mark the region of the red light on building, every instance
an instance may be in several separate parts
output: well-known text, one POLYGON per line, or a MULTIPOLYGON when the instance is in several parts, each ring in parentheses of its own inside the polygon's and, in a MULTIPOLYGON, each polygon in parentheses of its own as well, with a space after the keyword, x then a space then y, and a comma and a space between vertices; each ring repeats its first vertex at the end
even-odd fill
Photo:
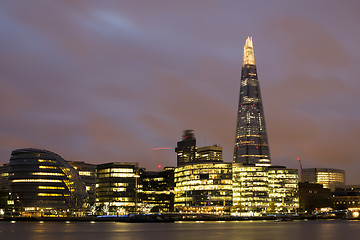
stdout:
POLYGON ((163 166, 159 165, 156 167, 160 168, 163 166))

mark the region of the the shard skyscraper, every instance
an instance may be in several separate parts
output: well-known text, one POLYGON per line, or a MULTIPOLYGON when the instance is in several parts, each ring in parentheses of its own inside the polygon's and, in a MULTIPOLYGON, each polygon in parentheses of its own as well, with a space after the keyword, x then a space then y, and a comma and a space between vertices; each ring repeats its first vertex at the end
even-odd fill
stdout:
POLYGON ((263 109, 260 90, 255 61, 253 43, 251 37, 248 37, 245 44, 244 49, 243 61, 240 88, 240 94, 237 119, 236 135, 234 153, 234 163, 240 163, 252 164, 257 163, 270 163, 270 154, 263 109))

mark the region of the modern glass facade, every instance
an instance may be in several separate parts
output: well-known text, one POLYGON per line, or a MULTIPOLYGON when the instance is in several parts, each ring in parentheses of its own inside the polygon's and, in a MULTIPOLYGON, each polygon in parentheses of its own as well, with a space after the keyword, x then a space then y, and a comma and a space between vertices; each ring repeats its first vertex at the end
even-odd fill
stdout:
POLYGON ((74 167, 74 168, 77 172, 85 184, 87 195, 87 199, 86 201, 87 205, 91 205, 95 204, 95 187, 96 179, 95 181, 96 169, 96 165, 83 162, 75 161, 68 161, 69 164, 74 167))
POLYGON ((141 176, 141 180, 143 187, 140 195, 141 203, 144 212, 174 212, 174 168, 166 168, 159 172, 144 172, 141 176))
POLYGON ((223 161, 222 152, 222 147, 215 145, 211 146, 208 146, 197 148, 196 153, 196 161, 199 162, 221 162, 223 161))
POLYGON ((245 164, 234 163, 232 168, 233 176, 233 204, 232 213, 233 215, 248 216, 259 216, 265 213, 269 205, 270 200, 269 196, 268 175, 267 167, 263 166, 257 166, 253 164, 249 165, 245 164))
POLYGON ((79 209, 83 207, 84 200, 86 197, 85 184, 72 166, 61 157, 55 153, 45 150, 27 148, 29 149, 19 149, 12 152, 10 161, 9 178, 9 192, 15 208, 22 212, 38 212, 46 210, 50 214, 55 214, 57 210, 79 209))
POLYGON ((177 154, 177 166, 181 166, 194 162, 196 158, 196 139, 194 135, 193 130, 185 130, 182 137, 182 141, 177 142, 177 148, 176 146, 175 151, 177 154))
POLYGON ((316 183, 323 184, 324 187, 330 189, 334 192, 335 188, 341 187, 345 187, 345 172, 344 170, 328 168, 307 168, 303 169, 303 177, 304 177, 303 181, 307 181, 311 183, 316 183))
POLYGON ((273 166, 268 167, 269 196, 270 200, 269 212, 280 213, 293 213, 298 211, 299 207, 299 203, 298 184, 299 182, 298 177, 298 173, 297 169, 286 169, 285 167, 273 166))
POLYGON ((260 159, 268 159, 270 163, 270 154, 267 134, 265 124, 264 114, 260 90, 255 61, 252 38, 248 38, 245 43, 243 60, 242 73, 240 84, 240 95, 238 108, 236 132, 234 151, 234 157, 233 161, 236 163, 240 163, 251 164, 258 163, 260 159))
POLYGON ((8 196, 9 194, 8 187, 9 181, 8 183, 9 168, 9 164, 5 164, 2 166, 0 166, 0 209, 3 209, 3 212, 7 205, 8 196))
POLYGON ((266 164, 243 164, 233 163, 233 202, 232 215, 247 216, 260 216, 270 214, 296 212, 299 208, 298 185, 297 169, 286 169, 285 167, 273 166, 266 166, 266 164))
POLYGON ((175 210, 182 212, 205 213, 213 213, 220 214, 229 213, 232 202, 232 174, 231 163, 196 163, 190 164, 175 169, 174 177, 175 181, 175 210))
POLYGON ((139 178, 141 169, 140 170, 137 163, 128 163, 112 162, 114 163, 109 163, 97 165, 96 194, 96 205, 103 208, 99 210, 106 214, 113 212, 118 213, 131 212, 135 212, 140 205, 139 197, 139 193, 142 189, 142 184, 139 178))

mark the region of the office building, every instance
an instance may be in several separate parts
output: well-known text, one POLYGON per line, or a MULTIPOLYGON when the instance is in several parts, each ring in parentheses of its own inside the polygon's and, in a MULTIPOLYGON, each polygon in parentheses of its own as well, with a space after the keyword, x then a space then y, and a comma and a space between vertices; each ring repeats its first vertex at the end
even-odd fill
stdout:
POLYGON ((77 172, 85 184, 87 195, 87 197, 86 202, 88 206, 94 205, 95 203, 95 187, 96 179, 95 181, 96 169, 96 165, 78 161, 68 161, 68 162, 77 172))
POLYGON ((265 214, 269 206, 270 199, 269 198, 268 173, 266 166, 257 166, 254 164, 249 164, 233 163, 232 170, 232 174, 233 182, 232 186, 233 190, 233 207, 231 211, 232 215, 245 216, 260 216, 265 214))
POLYGON ((33 216, 40 215, 54 216, 65 215, 64 210, 78 211, 83 208, 84 200, 86 196, 85 184, 84 183, 74 168, 60 156, 50 151, 30 148, 20 149, 12 151, 11 155, 9 173, 9 201, 18 212, 23 216, 33 216))
POLYGON ((9 171, 9 164, 5 164, 2 166, 0 166, 0 209, 3 209, 3 212, 7 206, 8 197, 9 193, 8 187, 9 183, 8 181, 9 171))
POLYGON ((287 169, 282 166, 268 166, 268 182, 270 203, 268 212, 279 213, 294 213, 298 211, 299 207, 298 182, 299 184, 298 175, 298 169, 287 169))
POLYGON ((331 193, 334 206, 335 209, 340 210, 348 209, 350 208, 357 209, 357 211, 360 211, 360 188, 359 184, 354 186, 347 186, 340 188, 336 188, 334 192, 331 193))
POLYGON ((140 199, 143 210, 142 212, 174 212, 174 168, 167 167, 162 170, 158 172, 146 171, 145 170, 141 176, 142 190, 140 195, 140 199))
POLYGON ((336 189, 334 188, 340 188, 345 186, 345 172, 344 170, 328 168, 307 168, 303 169, 303 177, 304 177, 303 181, 306 181, 310 183, 315 183, 324 184, 322 185, 326 188, 332 189, 330 190, 333 191, 336 189))
POLYGON ((213 146, 209 146, 201 147, 197 148, 196 153, 196 162, 221 162, 223 161, 222 152, 222 147, 215 145, 211 145, 213 146))
POLYGON ((275 166, 271 166, 265 162, 266 163, 252 164, 247 164, 233 163, 233 207, 231 213, 232 215, 245 216, 261 216, 269 214, 275 214, 292 213, 297 212, 299 207, 298 186, 298 178, 296 169, 286 169, 285 167, 275 166))
POLYGON ((112 163, 101 164, 97 165, 96 194, 96 205, 100 208, 99 212, 106 214, 116 214, 128 212, 137 212, 140 205, 139 197, 142 189, 142 184, 140 178, 141 173, 143 170, 139 168, 138 163, 132 163, 114 162, 112 163))
POLYGON ((231 163, 213 162, 215 163, 198 163, 188 164, 184 166, 177 167, 174 174, 175 186, 175 210, 180 212, 203 213, 225 214, 229 214, 232 203, 232 174, 231 163))
POLYGON ((181 166, 194 162, 196 158, 196 139, 194 135, 193 130, 185 130, 182 137, 182 141, 177 142, 177 148, 176 146, 175 151, 177 154, 177 166, 181 166))
POLYGON ((266 130, 264 114, 258 78, 255 61, 252 38, 248 37, 246 41, 244 48, 243 62, 242 69, 242 74, 240 84, 240 93, 237 117, 236 134, 234 150, 234 157, 233 161, 236 163, 253 164, 258 163, 260 159, 267 159, 270 164, 270 154, 267 134, 266 130))
POLYGON ((326 208, 332 207, 333 205, 330 189, 326 188, 324 188, 322 184, 313 183, 305 182, 299 182, 299 203, 300 209, 299 207, 300 212, 312 213, 315 209, 326 208))

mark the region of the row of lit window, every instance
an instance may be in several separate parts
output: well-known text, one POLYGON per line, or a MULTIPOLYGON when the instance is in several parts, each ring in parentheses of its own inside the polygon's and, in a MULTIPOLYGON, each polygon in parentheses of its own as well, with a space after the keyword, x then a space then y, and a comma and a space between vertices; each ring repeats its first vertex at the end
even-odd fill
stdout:
POLYGON ((132 168, 109 168, 107 169, 102 169, 97 172, 102 173, 110 173, 108 172, 115 173, 130 173, 134 172, 134 169, 132 168))
POLYGON ((53 163, 57 163, 57 161, 45 159, 38 159, 38 162, 42 162, 53 163))
POLYGON ((197 185, 195 186, 191 186, 175 187, 175 191, 178 192, 194 190, 232 190, 232 189, 231 185, 197 185))
POLYGON ((40 169, 57 169, 57 167, 53 166, 39 166, 40 169))
POLYGON ((38 186, 38 189, 44 189, 55 190, 66 189, 64 187, 50 186, 38 186))
POLYGON ((178 179, 180 180, 174 182, 176 182, 176 187, 185 186, 189 186, 206 185, 221 185, 225 186, 227 185, 231 185, 232 181, 233 180, 215 180, 215 181, 211 179, 205 179, 201 180, 197 179, 198 180, 192 179, 193 180, 187 179, 178 179), (183 181, 178 181, 181 180, 183 181))
POLYGON ((171 194, 171 191, 141 191, 142 193, 147 194, 171 194))
POLYGON ((62 194, 56 193, 38 193, 38 196, 45 197, 53 197, 62 196, 62 194))
POLYGON ((48 176, 64 176, 64 174, 62 173, 44 172, 33 172, 32 175, 48 176))
POLYGON ((178 172, 189 170, 200 169, 222 169, 227 169, 231 168, 231 164, 224 164, 218 163, 214 163, 212 164, 199 164, 189 165, 181 167, 176 168, 175 171, 178 172))
POLYGON ((135 177, 135 174, 133 173, 105 173, 107 174, 103 174, 99 175, 99 178, 105 178, 112 177, 116 178, 114 177, 124 178, 131 177, 135 177))
POLYGON ((82 176, 93 176, 94 174, 94 172, 86 171, 79 171, 79 175, 82 176))
POLYGON ((162 177, 158 177, 160 178, 145 178, 142 180, 146 182, 151 181, 164 181, 164 178, 162 177))
POLYGON ((12 180, 12 182, 63 182, 62 180, 52 179, 16 179, 12 180))

